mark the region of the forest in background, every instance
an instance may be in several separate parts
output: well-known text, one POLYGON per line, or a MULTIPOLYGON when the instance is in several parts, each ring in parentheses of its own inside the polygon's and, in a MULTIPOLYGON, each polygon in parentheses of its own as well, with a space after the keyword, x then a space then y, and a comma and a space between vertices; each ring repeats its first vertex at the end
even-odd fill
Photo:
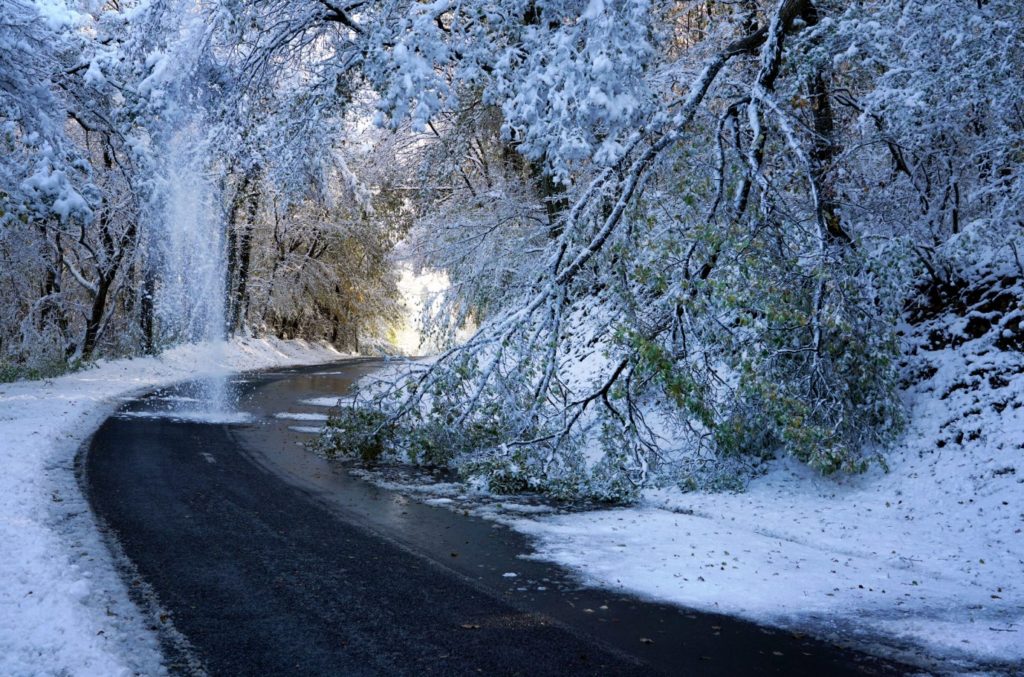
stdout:
POLYGON ((217 185, 215 206, 224 225, 226 331, 326 339, 345 347, 386 332, 400 315, 394 265, 396 247, 414 266, 446 272, 452 286, 433 308, 430 340, 445 347, 433 363, 379 383, 338 414, 325 444, 344 452, 451 465, 499 490, 533 489, 619 500, 657 483, 730 488, 767 458, 786 453, 826 473, 858 471, 878 461, 904 425, 900 390, 914 374, 912 334, 949 308, 962 308, 955 325, 934 331, 933 349, 992 331, 996 350, 1020 352, 1020 248, 1024 223, 1024 7, 1015 0, 635 0, 435 1, 233 0, 58 3, 4 0, 0 26, 0 365, 13 370, 58 368, 99 355, 135 354, 196 338, 160 318, 158 257, 164 232, 159 186, 170 141, 184 129, 201 140, 202 165, 217 185), (993 278, 1009 296, 975 313, 993 278))
POLYGON ((3 0, 0 17, 0 365, 3 377, 51 375, 98 357, 150 354, 180 343, 212 338, 176 315, 188 298, 160 302, 164 289, 186 294, 189 286, 171 278, 210 274, 222 279, 223 334, 324 340, 349 351, 386 336, 403 317, 390 254, 404 228, 391 204, 398 198, 356 182, 347 162, 362 164, 363 182, 375 183, 379 170, 370 145, 345 132, 365 111, 356 106, 308 108, 311 95, 301 73, 266 73, 229 27, 228 7, 214 3, 3 0), (222 249, 223 270, 197 271, 198 257, 172 250, 174 220, 213 218, 223 235, 208 244, 222 249), (199 205, 168 205, 167 183, 212 183, 209 197, 193 191, 182 200, 211 198, 199 205), (184 175, 169 162, 177 153, 189 156, 184 166, 202 177, 184 175))

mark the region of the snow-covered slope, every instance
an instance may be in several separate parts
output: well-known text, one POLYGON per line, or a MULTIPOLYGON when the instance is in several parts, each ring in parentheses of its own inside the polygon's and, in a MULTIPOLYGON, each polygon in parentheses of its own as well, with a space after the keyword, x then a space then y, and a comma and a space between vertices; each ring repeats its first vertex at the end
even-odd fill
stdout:
POLYGON ((236 340, 224 345, 195 345, 176 348, 154 358, 102 362, 93 368, 48 381, 0 384, 0 592, 0 675, 149 675, 165 673, 151 619, 144 619, 131 603, 76 482, 73 468, 76 451, 124 396, 140 390, 212 373, 234 372, 265 367, 323 362, 343 357, 332 349, 299 341, 236 340))
POLYGON ((876 642, 890 652, 945 670, 991 667, 1010 671, 1024 663, 1024 358, 1020 328, 1022 285, 1014 270, 984 274, 971 286, 952 290, 915 315, 915 324, 909 328, 906 399, 910 424, 900 444, 887 454, 889 469, 837 480, 824 478, 794 461, 778 461, 743 494, 683 493, 677 490, 650 491, 638 507, 519 520, 516 527, 537 537, 539 556, 572 566, 591 582, 689 606, 734 614, 791 627, 811 626, 840 640, 876 642))

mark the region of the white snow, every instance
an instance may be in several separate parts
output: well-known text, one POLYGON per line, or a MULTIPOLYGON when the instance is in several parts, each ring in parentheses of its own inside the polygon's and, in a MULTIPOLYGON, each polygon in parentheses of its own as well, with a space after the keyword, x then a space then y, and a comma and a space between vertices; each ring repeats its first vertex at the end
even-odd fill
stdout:
POLYGON ((333 408, 338 406, 341 401, 346 398, 335 396, 327 396, 325 397, 318 397, 300 400, 299 403, 304 405, 328 408, 333 408))
POLYGON ((308 426, 289 426, 288 429, 298 433, 309 434, 317 435, 321 433, 323 429, 322 427, 308 426))
POLYGON ((279 419, 306 421, 322 421, 326 422, 328 420, 328 416, 323 414, 315 413, 287 412, 280 412, 273 415, 279 419))
MULTIPOLYGON (((955 388, 969 372, 992 366, 993 352, 948 349, 934 354, 938 372, 907 394, 912 423, 899 446, 888 454, 889 474, 879 470, 839 481, 822 477, 796 462, 780 461, 744 493, 686 493, 676 490, 649 491, 637 507, 503 521, 536 538, 537 556, 569 567, 591 583, 689 607, 731 614, 785 627, 811 628, 849 641, 852 637, 904 658, 921 651, 949 666, 1021 665, 1024 651, 1024 406, 1024 379, 1019 377, 1000 387, 955 388), (962 445, 951 441, 964 432, 962 445)), ((1024 360, 1003 352, 998 359, 1005 373, 1024 373, 1024 360)))
POLYGON ((127 394, 203 375, 283 365, 307 364, 340 359, 342 355, 329 348, 304 343, 263 340, 234 340, 225 347, 207 344, 178 347, 154 358, 117 360, 52 380, 0 384, 0 541, 0 675, 98 675, 165 674, 154 626, 160 620, 145 618, 130 600, 74 476, 74 457, 82 444, 127 394))

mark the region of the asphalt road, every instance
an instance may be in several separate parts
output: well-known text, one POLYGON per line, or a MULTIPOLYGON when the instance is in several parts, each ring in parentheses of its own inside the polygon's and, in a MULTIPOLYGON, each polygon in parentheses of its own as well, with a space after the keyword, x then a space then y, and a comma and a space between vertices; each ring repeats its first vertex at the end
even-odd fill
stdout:
POLYGON ((132 591, 152 590, 152 596, 136 595, 159 621, 171 671, 182 674, 243 675, 793 675, 900 674, 900 667, 818 641, 720 616, 692 612, 584 587, 558 567, 519 557, 530 552, 527 539, 491 522, 416 502, 352 477, 346 467, 320 459, 301 446, 310 436, 294 429, 298 421, 274 418, 275 412, 323 412, 300 403, 303 398, 342 393, 352 380, 376 366, 372 361, 252 374, 234 383, 242 408, 254 417, 249 423, 213 424, 145 414, 168 407, 196 389, 191 383, 132 402, 102 426, 80 457, 82 480, 92 505, 115 550, 131 563, 125 568, 132 591))

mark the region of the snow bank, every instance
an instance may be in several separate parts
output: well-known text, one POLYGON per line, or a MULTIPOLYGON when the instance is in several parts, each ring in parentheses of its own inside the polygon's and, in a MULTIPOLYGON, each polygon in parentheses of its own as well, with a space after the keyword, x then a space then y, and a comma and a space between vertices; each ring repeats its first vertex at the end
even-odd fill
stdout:
POLYGON ((260 340, 235 340, 225 345, 193 345, 176 348, 154 358, 100 362, 96 367, 48 381, 0 384, 0 544, 0 674, 13 676, 47 674, 108 676, 165 673, 155 632, 131 602, 74 477, 74 456, 84 441, 116 407, 118 398, 138 391, 202 375, 336 360, 343 356, 332 349, 296 341, 260 340))
POLYGON ((995 350, 990 335, 975 342, 923 352, 917 362, 928 376, 906 392, 910 425, 901 443, 887 455, 890 470, 836 480, 823 478, 799 463, 781 460, 743 494, 686 493, 676 490, 649 491, 637 507, 517 520, 514 527, 537 538, 538 556, 570 567, 588 582, 686 606, 742 616, 759 622, 810 630, 837 640, 864 645, 940 670, 990 669, 1015 673, 1024 662, 1024 383, 1024 353, 995 350))

